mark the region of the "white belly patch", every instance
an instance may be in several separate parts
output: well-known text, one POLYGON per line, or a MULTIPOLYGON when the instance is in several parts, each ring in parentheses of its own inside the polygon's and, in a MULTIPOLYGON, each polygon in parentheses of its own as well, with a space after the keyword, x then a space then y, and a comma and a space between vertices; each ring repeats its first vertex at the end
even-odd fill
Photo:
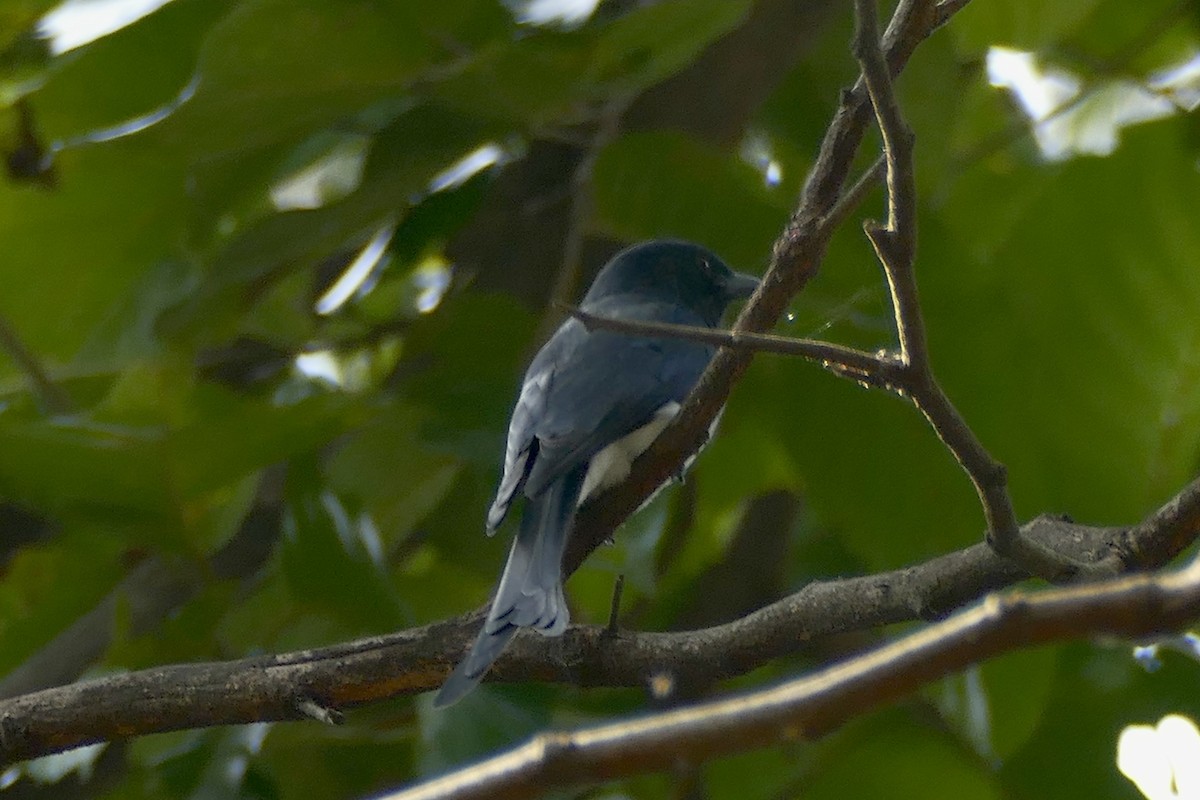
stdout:
POLYGON ((628 475, 633 461, 644 452, 678 412, 680 408, 680 403, 672 401, 659 408, 650 422, 605 447, 591 458, 579 498, 579 504, 600 492, 623 481, 628 475))
MULTIPOLYGON (((681 407, 679 403, 672 401, 661 406, 648 423, 602 449, 590 461, 577 505, 581 505, 593 496, 623 481, 629 474, 632 464, 652 443, 678 413, 681 407)), ((711 439, 721 416, 719 412, 708 430, 711 439)), ((690 467, 696 456, 692 455, 684 464, 683 472, 690 467)))

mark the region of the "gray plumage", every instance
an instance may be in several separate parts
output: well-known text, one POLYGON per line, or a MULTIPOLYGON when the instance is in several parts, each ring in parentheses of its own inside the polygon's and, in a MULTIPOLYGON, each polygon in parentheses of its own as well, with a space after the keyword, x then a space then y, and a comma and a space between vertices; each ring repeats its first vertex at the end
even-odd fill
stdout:
MULTIPOLYGON (((687 396, 715 352, 711 346, 685 340, 629 336, 609 331, 589 331, 573 317, 563 324, 537 354, 526 373, 509 425, 503 476, 487 517, 487 533, 493 535, 519 495, 526 497, 522 519, 483 628, 472 647, 439 692, 434 704, 442 707, 457 700, 477 684, 519 628, 530 628, 548 636, 561 635, 570 620, 561 579, 561 563, 578 505, 626 477, 632 460, 647 448, 687 396)), ((715 255, 696 245, 660 240, 632 247, 617 255, 601 270, 580 307, 600 316, 714 327, 731 299, 748 296, 758 284, 755 278, 731 272, 715 255)))

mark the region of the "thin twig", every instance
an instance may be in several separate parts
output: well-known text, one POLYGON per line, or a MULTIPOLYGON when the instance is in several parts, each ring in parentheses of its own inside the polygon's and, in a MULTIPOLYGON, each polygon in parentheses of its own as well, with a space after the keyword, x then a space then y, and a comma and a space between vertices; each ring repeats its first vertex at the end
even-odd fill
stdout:
POLYGON ((737 350, 797 356, 816 363, 833 372, 884 388, 890 388, 895 377, 896 362, 887 355, 869 353, 842 345, 816 340, 734 330, 713 329, 697 326, 605 317, 593 314, 575 306, 562 306, 566 311, 577 318, 589 329, 604 329, 631 335, 681 339, 737 350))
POLYGON ((887 165, 885 157, 881 155, 838 200, 836 205, 820 220, 820 228, 832 231, 841 225, 864 201, 866 197, 886 176, 887 165))
POLYGON ((950 20, 950 18, 964 8, 971 0, 940 0, 936 9, 937 14, 936 27, 940 27, 950 20))
POLYGON ((24 344, 7 319, 0 314, 0 348, 6 352, 21 371, 25 374, 38 401, 45 413, 59 415, 70 413, 71 409, 70 399, 62 389, 52 381, 35 356, 24 344))
POLYGON ((619 629, 618 623, 620 614, 621 602, 625 581, 625 574, 618 574, 614 586, 610 609, 610 614, 606 632, 611 635, 615 635, 619 629))
POLYGON ((296 710, 307 717, 331 726, 343 725, 345 718, 342 711, 324 705, 309 697, 302 697, 296 699, 296 710))
POLYGON ((592 183, 596 161, 603 148, 618 135, 622 118, 633 99, 633 95, 621 94, 605 104, 598 116, 595 131, 588 142, 584 152, 572 175, 569 218, 564 240, 562 262, 554 280, 543 319, 541 335, 537 337, 539 341, 545 340, 559 323, 561 306, 577 295, 583 266, 583 248, 594 211, 592 183))
POLYGON ((928 354, 922 314, 916 290, 914 267, 917 222, 915 177, 913 162, 913 137, 901 115, 879 39, 875 0, 856 0, 858 24, 852 49, 859 62, 882 137, 886 165, 888 220, 885 228, 870 222, 864 227, 883 265, 891 293, 902 360, 917 374, 928 373, 928 354))

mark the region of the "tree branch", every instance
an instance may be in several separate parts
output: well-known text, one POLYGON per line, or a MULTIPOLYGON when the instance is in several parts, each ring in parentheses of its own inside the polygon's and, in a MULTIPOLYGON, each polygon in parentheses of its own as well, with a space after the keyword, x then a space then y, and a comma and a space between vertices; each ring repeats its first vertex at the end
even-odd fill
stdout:
MULTIPOLYGON (((885 155, 844 195, 819 217, 808 235, 822 251, 827 237, 863 197, 883 168, 887 172, 888 220, 885 226, 869 221, 864 227, 887 277, 899 341, 899 358, 867 353, 835 344, 754 333, 745 329, 751 312, 785 290, 766 287, 783 266, 776 260, 759 291, 732 331, 716 331, 680 326, 603 319, 578 309, 569 310, 587 325, 638 334, 667 335, 726 347, 732 352, 742 354, 742 361, 732 361, 730 381, 737 378, 748 354, 763 351, 803 356, 845 377, 909 396, 968 475, 980 499, 988 526, 987 539, 1000 554, 1017 560, 1034 574, 1053 579, 1079 574, 1116 575, 1116 560, 1087 564, 1066 559, 1054 547, 1022 538, 1007 486, 1006 468, 993 458, 952 403, 933 373, 915 275, 917 223, 913 136, 904 121, 893 90, 888 59, 880 46, 875 0, 856 0, 857 24, 852 48, 862 70, 861 80, 881 130, 885 155)), ((716 395, 723 401, 729 386, 706 388, 703 382, 680 416, 692 408, 697 418, 707 425, 709 396, 716 395)), ((703 442, 684 419, 667 429, 662 439, 676 432, 688 455, 703 442)), ((574 547, 568 554, 568 570, 576 566, 574 547)), ((797 270, 801 286, 808 274, 797 270)), ((646 459, 654 458, 658 449, 654 447, 646 459)), ((822 147, 822 157, 834 150, 822 147)), ((819 164, 813 175, 823 174, 819 164)), ((797 215, 805 214, 806 201, 797 215)))
POLYGON ((885 226, 869 221, 864 227, 887 277, 899 340, 901 368, 893 385, 913 401, 970 478, 982 504, 987 525, 987 540, 1000 554, 1018 561, 1032 573, 1053 580, 1078 575, 1099 576, 1117 574, 1114 560, 1088 564, 1067 559, 1053 548, 1021 536, 1007 484, 1007 473, 1003 465, 993 458, 955 407, 933 374, 915 274, 917 227, 917 201, 912 133, 905 122, 896 99, 887 62, 879 42, 875 0, 855 0, 857 24, 852 49, 861 69, 882 137, 887 168, 888 218, 885 226))
MULTIPOLYGON (((96 679, 0 701, 0 762, 8 763, 94 742, 157 732, 225 724, 305 719, 312 705, 332 712, 393 696, 437 689, 478 629, 481 611, 422 627, 325 648, 223 662, 174 665, 96 679)), ((798 652, 807 642, 824 636, 914 620, 938 618, 953 609, 1027 577, 1027 573, 982 543, 911 567, 875 575, 810 583, 794 594, 733 622, 692 631, 662 633, 610 632, 606 626, 574 625, 559 639, 519 634, 488 675, 489 682, 534 680, 587 686, 642 687, 666 675, 675 686, 739 676, 773 659, 798 652)), ((1200 482, 1198 478, 1142 523, 1130 529, 1092 527, 1049 516, 1033 519, 1021 532, 1035 541, 1057 543, 1073 558, 1090 563, 1121 552, 1127 570, 1159 568, 1200 536, 1200 482)))
POLYGON ((684 339, 746 352, 761 352, 797 356, 816 363, 833 372, 882 387, 891 387, 890 382, 894 377, 896 362, 887 357, 828 342, 735 330, 723 330, 677 324, 612 318, 596 315, 574 306, 563 306, 569 313, 577 318, 589 329, 603 329, 633 335, 684 339))
MULTIPOLYGON (((992 460, 938 386, 930 369, 913 274, 916 226, 910 139, 889 84, 918 43, 965 4, 965 0, 901 0, 880 46, 873 1, 859 0, 860 26, 856 41, 864 77, 843 95, 795 213, 775 248, 763 285, 729 332, 707 331, 723 347, 673 425, 635 465, 629 481, 582 510, 564 567, 570 572, 697 448, 711 420, 757 349, 801 355, 835 371, 909 394, 972 477, 988 512, 989 534, 1007 530, 1034 553, 997 547, 1043 575, 1064 562, 1036 560, 1044 552, 1064 553, 1076 562, 1115 570, 1160 566, 1200 534, 1200 481, 1192 484, 1152 517, 1132 529, 1096 528, 1043 516, 1017 529, 1000 465, 992 460), (815 274, 832 232, 887 169, 889 224, 867 228, 891 285, 901 346, 900 360, 825 343, 757 335, 772 326, 796 292, 815 274), (842 191, 873 107, 883 133, 886 159, 842 191)), ((1018 646, 1100 631, 1140 635, 1159 632, 1193 617, 1200 606, 1200 567, 1194 564, 1174 576, 1129 579, 996 601, 817 675, 751 696, 702 706, 703 715, 676 712, 641 723, 535 740, 529 754, 509 756, 480 789, 493 797, 527 780, 606 778, 614 768, 642 770, 681 750, 696 758, 788 735, 815 734, 968 662, 1018 646)), ((169 666, 47 690, 0 702, 0 758, 8 762, 96 741, 183 728, 310 717, 336 723, 340 709, 391 696, 426 691, 439 685, 477 627, 479 612, 421 628, 326 648, 230 662, 169 666)), ((574 626, 559 640, 519 635, 488 679, 558 681, 583 685, 628 686, 738 676, 819 636, 932 617, 1027 576, 1027 571, 982 544, 907 569, 845 580, 820 582, 729 624, 678 633, 631 633, 600 626, 574 626)), ((613 326, 612 322, 574 311, 590 325, 613 326)), ((686 329, 663 335, 696 336, 686 329)))
POLYGON ((884 267, 895 313, 901 358, 915 374, 928 374, 928 352, 922 313, 917 295, 914 271, 917 225, 915 171, 913 163, 913 134, 904 121, 894 94, 890 75, 880 46, 875 0, 855 0, 857 24, 852 49, 861 69, 882 137, 886 169, 888 220, 884 228, 873 222, 866 223, 866 231, 884 267))
MULTIPOLYGON (((89 742, 161 730, 272 719, 296 719, 305 700, 331 709, 436 686, 459 655, 478 619, 473 615, 423 628, 332 648, 227 663, 173 666, 44 691, 0 703, 0 755, 7 759, 21 758, 89 742)), ((528 641, 522 636, 493 672, 497 679, 568 680, 587 684, 642 685, 651 668, 699 671, 717 677, 736 673, 781 653, 792 652, 800 640, 839 629, 831 623, 840 617, 843 630, 918 616, 940 607, 937 595, 953 584, 943 570, 964 566, 951 556, 933 569, 926 599, 895 590, 907 572, 811 586, 795 597, 800 606, 793 619, 784 600, 736 623, 686 634, 624 634, 599 640, 602 629, 576 628, 560 642, 528 641), (714 664, 711 654, 727 646, 731 656, 714 664), (788 629, 773 640, 773 625, 788 629), (864 591, 876 586, 872 601, 864 591)), ((800 205, 776 245, 763 285, 739 318, 734 332, 765 330, 773 325, 793 297, 815 273, 833 228, 828 221, 839 217, 869 186, 869 176, 848 193, 841 192, 868 121, 865 82, 861 81, 842 98, 805 187, 800 205)), ((747 350, 723 350, 713 361, 680 416, 636 464, 628 481, 581 511, 564 566, 568 574, 698 447, 706 429, 750 359, 747 350)), ((898 72, 914 49, 947 15, 931 0, 901 0, 885 35, 883 48, 889 71, 898 72)), ((972 569, 963 584, 969 597, 992 587, 999 573, 1009 583, 1021 575, 1006 563, 998 573, 972 569)), ((981 555, 995 565, 994 555, 981 555)))
POLYGON ((832 230, 840 226, 861 204, 869 193, 878 183, 886 178, 887 170, 886 158, 882 154, 862 176, 847 190, 828 213, 823 217, 820 223, 821 227, 832 230))
POLYGON ((605 781, 764 746, 780 740, 813 739, 855 717, 906 696, 920 686, 982 660, 1025 647, 1097 635, 1144 637, 1174 631, 1200 617, 1200 556, 1179 571, 1156 576, 1136 575, 1082 586, 989 596, 984 602, 947 619, 814 674, 746 694, 564 733, 542 733, 518 748, 411 789, 387 795, 379 800, 435 800, 522 797, 551 788, 605 781))
MULTIPOLYGON (((773 249, 773 257, 760 287, 734 323, 734 333, 766 331, 775 325, 791 300, 816 273, 834 228, 824 223, 839 207, 843 189, 868 122, 869 100, 863 78, 844 93, 810 172, 798 207, 773 249)), ((678 467, 704 443, 711 422, 724 404, 731 389, 749 365, 752 353, 747 349, 723 350, 716 355, 677 417, 634 464, 626 481, 581 508, 564 560, 564 573, 569 574, 659 487, 678 471, 678 467)), ((884 35, 883 50, 890 74, 898 73, 919 43, 946 20, 948 12, 931 0, 901 0, 884 35)))
POLYGON ((578 294, 583 268, 585 238, 594 213, 592 181, 596 162, 603 149, 619 134, 622 117, 628 110, 633 98, 625 93, 610 100, 597 114, 595 129, 572 174, 570 185, 570 208, 563 244, 562 263, 555 276, 536 339, 539 343, 547 340, 562 321, 561 306, 578 294))

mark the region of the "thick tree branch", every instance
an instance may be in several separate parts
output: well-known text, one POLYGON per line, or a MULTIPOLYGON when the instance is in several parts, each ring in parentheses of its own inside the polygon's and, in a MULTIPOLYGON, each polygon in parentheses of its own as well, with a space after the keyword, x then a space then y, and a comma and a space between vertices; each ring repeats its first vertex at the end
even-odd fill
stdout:
POLYGON ((382 800, 457 800, 529 796, 553 786, 575 786, 658 770, 789 740, 814 738, 865 712, 904 697, 922 685, 987 658, 1025 647, 1104 634, 1138 638, 1174 631, 1200 617, 1200 560, 1198 556, 1181 571, 1153 576, 1137 575, 1075 587, 989 596, 983 603, 940 622, 809 676, 750 693, 569 732, 540 734, 521 747, 417 787, 385 796, 382 800))
MULTIPOLYGON (((422 627, 330 647, 233 661, 168 666, 92 680, 0 701, 0 762, 7 763, 94 742, 150 733, 214 725, 308 718, 311 706, 331 711, 394 696, 437 689, 477 630, 480 612, 422 627)), ((921 564, 883 574, 811 583, 794 594, 735 621, 699 630, 667 633, 609 632, 606 626, 572 626, 560 640, 521 634, 488 675, 488 681, 534 680, 592 686, 644 687, 655 677, 669 676, 678 686, 741 675, 773 659, 794 653, 815 638, 911 620, 937 618, 977 598, 1028 577, 1024 571, 982 543, 921 564)), ((1023 534, 1039 542, 1053 542, 1073 558, 1090 563, 1122 552, 1129 570, 1158 568, 1200 536, 1200 482, 1198 478, 1147 520, 1130 529, 1090 527, 1043 515, 1024 526, 1023 534)))

